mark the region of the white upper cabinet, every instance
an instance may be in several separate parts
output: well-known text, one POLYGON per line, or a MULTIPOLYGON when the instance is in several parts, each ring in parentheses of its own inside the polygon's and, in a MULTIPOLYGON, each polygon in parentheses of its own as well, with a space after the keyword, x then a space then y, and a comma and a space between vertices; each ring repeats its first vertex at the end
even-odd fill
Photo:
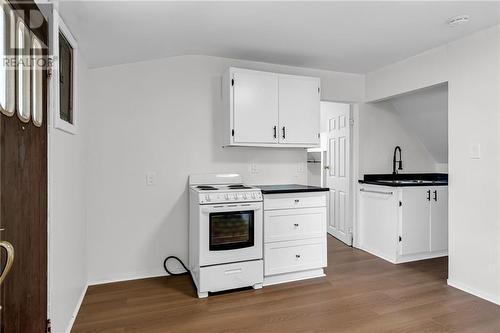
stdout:
POLYGON ((223 104, 226 111, 225 118, 225 131, 224 145, 229 146, 293 147, 309 148, 319 145, 320 92, 319 94, 320 80, 318 78, 290 75, 236 68, 230 68, 223 78, 223 104))
POLYGON ((279 115, 280 131, 279 142, 283 143, 316 145, 319 143, 320 107, 320 82, 318 78, 296 76, 290 75, 279 75, 279 115))
POLYGON ((233 105, 234 143, 273 143, 278 142, 275 133, 278 124, 278 114, 276 111, 278 108, 278 78, 276 74, 263 72, 243 70, 240 70, 233 73, 233 105))

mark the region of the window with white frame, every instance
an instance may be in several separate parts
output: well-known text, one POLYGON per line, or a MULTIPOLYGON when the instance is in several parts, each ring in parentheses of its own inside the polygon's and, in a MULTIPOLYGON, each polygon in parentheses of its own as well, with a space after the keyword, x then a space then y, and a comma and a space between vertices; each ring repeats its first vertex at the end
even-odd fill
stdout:
POLYGON ((77 130, 77 125, 76 92, 75 86, 76 80, 76 63, 77 59, 76 54, 77 45, 76 41, 56 10, 54 10, 54 33, 52 37, 53 43, 54 61, 53 94, 54 126, 57 128, 72 134, 76 134, 77 130))

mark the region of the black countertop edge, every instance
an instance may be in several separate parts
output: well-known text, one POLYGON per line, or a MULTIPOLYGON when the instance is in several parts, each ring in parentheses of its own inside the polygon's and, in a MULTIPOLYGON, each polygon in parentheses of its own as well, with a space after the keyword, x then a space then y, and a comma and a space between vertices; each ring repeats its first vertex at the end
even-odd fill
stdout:
POLYGON ((386 181, 370 181, 360 180, 358 181, 360 184, 375 185, 383 186, 396 187, 406 187, 427 186, 448 186, 448 182, 446 181, 425 181, 421 183, 402 183, 386 181))
POLYGON ((393 180, 415 180, 438 181, 448 181, 448 174, 444 173, 401 173, 399 174, 365 174, 363 178, 364 181, 393 180))
POLYGON ((288 184, 284 185, 254 185, 261 190, 262 194, 275 194, 294 193, 317 192, 322 192, 329 191, 329 188, 314 186, 303 185, 295 184, 288 184))

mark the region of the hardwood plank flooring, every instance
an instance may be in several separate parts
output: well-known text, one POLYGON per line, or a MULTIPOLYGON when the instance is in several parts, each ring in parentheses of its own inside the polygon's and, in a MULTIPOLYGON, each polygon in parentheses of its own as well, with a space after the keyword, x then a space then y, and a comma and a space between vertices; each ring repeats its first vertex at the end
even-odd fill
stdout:
POLYGON ((243 333, 254 332, 262 333, 267 332, 354 332, 401 332, 405 333, 440 332, 483 332, 500 333, 500 307, 446 285, 448 259, 442 258, 398 265, 393 265, 369 254, 346 246, 332 237, 328 237, 328 260, 327 277, 266 287, 260 290, 244 290, 213 295, 206 299, 198 299, 189 276, 153 278, 95 286, 89 287, 72 332, 78 333, 95 332, 139 332, 143 333, 164 332, 186 333, 191 332, 243 333))

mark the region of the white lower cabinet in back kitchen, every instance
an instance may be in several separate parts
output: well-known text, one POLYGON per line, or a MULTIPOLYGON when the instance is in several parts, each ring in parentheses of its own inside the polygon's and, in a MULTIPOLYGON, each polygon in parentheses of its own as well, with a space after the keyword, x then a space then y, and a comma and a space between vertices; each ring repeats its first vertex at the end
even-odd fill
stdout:
POLYGON ((448 196, 447 177, 439 174, 428 174, 417 179, 394 179, 369 179, 360 182, 358 201, 359 231, 359 244, 360 248, 393 263, 399 263, 443 256, 448 254, 448 196))
POLYGON ((268 285, 316 277, 324 276, 323 268, 327 266, 326 235, 327 215, 327 194, 328 189, 319 187, 296 185, 276 185, 274 186, 258 186, 264 195, 264 285, 268 285))

